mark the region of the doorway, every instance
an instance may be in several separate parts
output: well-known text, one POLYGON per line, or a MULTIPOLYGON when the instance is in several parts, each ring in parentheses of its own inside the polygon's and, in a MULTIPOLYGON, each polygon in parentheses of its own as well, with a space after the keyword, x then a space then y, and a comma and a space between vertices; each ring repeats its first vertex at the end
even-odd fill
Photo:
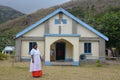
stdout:
POLYGON ((56 60, 65 60, 65 43, 63 42, 60 42, 56 43, 56 60))

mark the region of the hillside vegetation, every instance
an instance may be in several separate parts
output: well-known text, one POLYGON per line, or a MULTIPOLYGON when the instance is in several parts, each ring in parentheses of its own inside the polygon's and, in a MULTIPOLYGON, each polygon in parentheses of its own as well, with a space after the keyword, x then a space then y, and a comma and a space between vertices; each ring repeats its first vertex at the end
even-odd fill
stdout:
POLYGON ((32 24, 44 17, 52 12, 56 9, 60 7, 61 7, 65 9, 71 13, 75 16, 92 26, 96 29, 98 30, 110 38, 110 40, 111 41, 107 42, 107 47, 116 47, 120 48, 120 46, 117 44, 120 44, 120 30, 119 32, 120 26, 120 0, 77 0, 75 1, 71 1, 67 3, 61 5, 39 10, 38 11, 31 14, 27 15, 21 17, 7 22, 0 25, 0 41, 1 47, 0 45, 0 50, 6 45, 14 45, 15 38, 15 34, 19 32, 27 27, 32 24))
POLYGON ((0 5, 0 24, 9 20, 12 20, 21 16, 24 15, 24 14, 9 7, 0 5))

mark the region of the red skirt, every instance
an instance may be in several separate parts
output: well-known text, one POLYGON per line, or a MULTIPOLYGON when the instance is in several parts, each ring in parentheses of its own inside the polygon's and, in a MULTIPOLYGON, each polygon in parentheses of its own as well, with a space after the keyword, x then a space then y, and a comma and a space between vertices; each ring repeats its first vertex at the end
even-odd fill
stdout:
POLYGON ((42 75, 42 70, 38 70, 40 71, 32 71, 32 76, 35 77, 41 77, 42 75))

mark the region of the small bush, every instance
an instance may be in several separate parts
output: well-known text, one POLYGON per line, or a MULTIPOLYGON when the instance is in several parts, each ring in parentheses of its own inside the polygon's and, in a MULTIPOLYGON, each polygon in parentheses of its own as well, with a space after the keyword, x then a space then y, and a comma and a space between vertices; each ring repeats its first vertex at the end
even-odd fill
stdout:
POLYGON ((14 59, 15 57, 15 55, 10 55, 10 58, 14 59))
POLYGON ((96 66, 99 67, 103 66, 102 65, 100 61, 101 60, 97 60, 96 62, 96 66))
POLYGON ((0 60, 4 60, 7 59, 8 56, 4 54, 0 53, 0 60))

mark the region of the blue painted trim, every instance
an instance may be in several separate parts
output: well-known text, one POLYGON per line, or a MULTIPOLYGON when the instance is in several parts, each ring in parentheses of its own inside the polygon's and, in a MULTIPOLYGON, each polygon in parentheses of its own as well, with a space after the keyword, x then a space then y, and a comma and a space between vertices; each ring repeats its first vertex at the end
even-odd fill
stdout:
POLYGON ((45 65, 47 66, 51 66, 51 65, 50 61, 45 61, 45 65))
POLYGON ((73 61, 73 58, 66 58, 65 61, 73 61))
POLYGON ((62 19, 63 24, 67 24, 67 19, 62 19))
POLYGON ((33 29, 45 21, 54 16, 58 13, 61 12, 61 9, 58 9, 56 10, 52 13, 48 15, 42 19, 38 21, 32 25, 28 27, 22 31, 17 34, 16 33, 16 38, 20 37, 21 36, 29 31, 33 29))
POLYGON ((83 53, 87 55, 92 55, 92 53, 83 53))
POLYGON ((22 56, 20 60, 23 61, 30 61, 32 59, 30 58, 24 58, 26 57, 23 58, 22 56))
POLYGON ((57 37, 55 36, 60 37, 79 37, 81 35, 77 34, 46 34, 43 36, 48 36, 57 37))
POLYGON ((68 16, 76 21, 80 24, 84 26, 86 28, 93 32, 107 41, 109 40, 109 38, 96 30, 95 29, 84 22, 80 20, 74 16, 70 13, 63 9, 61 9, 61 13, 62 12, 68 16))
POLYGON ((73 61, 73 65, 75 66, 79 66, 79 61, 73 61))
POLYGON ((25 29, 17 34, 16 33, 16 38, 20 37, 21 36, 31 30, 39 25, 50 18, 54 16, 60 12, 64 12, 63 13, 71 18, 80 24, 84 27, 88 29, 96 34, 107 41, 109 40, 109 38, 96 30, 95 29, 84 22, 80 20, 74 16, 73 15, 62 8, 60 8, 56 10, 55 11, 44 18, 40 20, 34 24, 25 29))
POLYGON ((60 24, 60 23, 59 19, 55 19, 55 23, 54 21, 55 24, 60 24))

